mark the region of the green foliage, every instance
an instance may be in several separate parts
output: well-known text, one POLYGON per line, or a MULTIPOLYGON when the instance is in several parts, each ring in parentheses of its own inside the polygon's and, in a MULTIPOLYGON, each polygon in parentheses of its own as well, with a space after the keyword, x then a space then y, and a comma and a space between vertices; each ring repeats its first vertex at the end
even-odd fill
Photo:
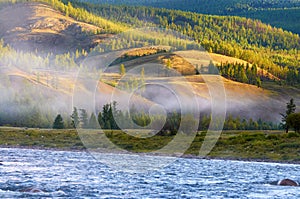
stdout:
MULTIPOLYGON (((300 39, 298 35, 264 24, 260 21, 237 17, 213 16, 179 11, 145 7, 118 6, 106 5, 96 5, 76 2, 72 2, 75 6, 82 7, 95 14, 114 21, 119 21, 136 26, 142 26, 151 23, 159 27, 163 27, 177 31, 189 36, 199 42, 205 49, 209 51, 243 59, 264 69, 270 72, 274 75, 282 79, 286 79, 287 75, 288 67, 299 67, 300 61, 297 57, 299 57, 300 39)), ((188 49, 187 45, 181 45, 182 49, 188 49)), ((243 81, 247 81, 244 75, 243 81)), ((261 83, 257 81, 258 86, 261 83)))
POLYGON ((77 132, 74 130, 58 129, 52 130, 54 129, 34 129, 16 128, 12 128, 0 127, 0 135, 1 139, 0 141, 0 145, 5 146, 3 145, 10 146, 16 146, 20 147, 20 146, 36 148, 51 148, 72 150, 72 149, 76 150, 80 150, 85 149, 79 137, 77 132))
POLYGON ((154 0, 147 1, 131 0, 104 0, 100 1, 94 0, 81 0, 84 1, 94 3, 125 5, 139 5, 179 10, 195 12, 205 14, 218 15, 241 16, 254 19, 259 19, 268 24, 294 32, 300 34, 300 27, 298 23, 294 23, 299 19, 300 14, 299 10, 300 4, 298 0, 287 0, 283 1, 279 0, 267 0, 269 1, 261 0, 221 0, 223 1, 215 0, 191 0, 187 1, 177 0, 166 0, 162 1, 154 0), (200 6, 194 6, 196 5, 202 5, 200 6))
POLYGON ((181 120, 181 114, 175 111, 176 112, 169 113, 167 116, 166 121, 162 129, 160 130, 159 135, 176 135, 178 132, 180 126, 181 120))
POLYGON ((294 100, 292 97, 289 102, 286 105, 286 113, 284 114, 281 113, 280 115, 282 116, 282 123, 281 123, 284 128, 285 128, 286 132, 287 134, 290 126, 288 122, 287 123, 287 119, 289 116, 290 115, 294 113, 295 113, 296 107, 295 103, 294 105, 294 100))
POLYGON ((289 67, 288 70, 286 77, 286 83, 289 85, 294 86, 298 84, 300 84, 300 72, 299 74, 300 68, 296 69, 295 67, 289 67))
POLYGON ((294 33, 300 34, 300 27, 299 23, 295 23, 295 19, 296 20, 300 18, 300 7, 298 6, 299 7, 287 8, 267 9, 253 10, 240 12, 235 14, 235 15, 255 19, 259 19, 263 22, 282 29, 290 31, 294 33))
POLYGON ((290 113, 286 119, 286 124, 288 127, 292 127, 295 131, 296 132, 300 133, 300 113, 291 113, 291 115, 290 113))
POLYGON ((221 75, 229 79, 240 82, 245 83, 256 85, 259 87, 261 86, 260 75, 261 74, 258 74, 257 66, 255 65, 254 64, 251 68, 249 65, 250 64, 245 65, 240 63, 224 63, 226 64, 221 63, 220 65, 217 65, 221 75))
POLYGON ((82 128, 88 128, 89 126, 88 114, 86 110, 84 109, 80 109, 80 123, 82 128))
POLYGON ((98 122, 94 113, 91 113, 91 115, 89 119, 89 122, 88 127, 91 129, 97 129, 98 127, 98 122))
POLYGON ((295 132, 290 132, 287 134, 287 138, 296 138, 300 137, 300 135, 295 132))
MULTIPOLYGON (((208 115, 202 115, 198 120, 189 114, 181 114, 176 111, 167 113, 166 119, 164 115, 154 115, 150 116, 142 111, 138 111, 133 105, 130 110, 130 117, 128 112, 124 112, 120 110, 117 110, 117 104, 115 101, 114 103, 106 104, 103 107, 102 111, 98 113, 98 122, 102 129, 119 129, 119 127, 116 123, 116 119, 121 124, 123 129, 131 129, 133 124, 136 124, 135 128, 140 129, 147 126, 151 129, 155 130, 159 132, 158 134, 164 136, 176 135, 180 129, 184 133, 188 134, 192 131, 194 126, 199 122, 198 130, 207 130, 210 123, 211 119, 208 115)), ((266 122, 259 119, 256 122, 252 119, 247 120, 245 119, 240 119, 239 117, 233 118, 230 114, 226 119, 224 125, 224 130, 266 130, 279 129, 279 125, 275 124, 271 122, 266 122)))
POLYGON ((299 48, 299 36, 295 35, 289 33, 266 25, 257 20, 252 20, 239 17, 228 17, 214 16, 171 10, 143 7, 132 7, 123 5, 121 6, 96 5, 74 2, 73 4, 80 7, 84 7, 91 12, 109 19, 113 20, 117 19, 120 20, 124 19, 124 23, 128 23, 128 20, 132 19, 132 24, 136 23, 136 18, 142 21, 146 19, 151 19, 152 23, 175 30, 177 30, 192 37, 196 36, 198 41, 204 41, 205 38, 220 44, 224 41, 228 42, 234 40, 243 45, 243 43, 253 45, 260 47, 269 47, 273 48, 276 46, 283 49, 288 49, 299 48), (283 41, 282 35, 287 40, 283 41), (240 41, 236 41, 238 36, 240 41), (275 38, 280 39, 275 41, 275 38))
POLYGON ((54 121, 53 125, 53 129, 64 129, 64 124, 62 116, 59 114, 58 114, 54 121))
POLYGON ((98 115, 98 122, 102 129, 119 129, 119 128, 115 120, 115 118, 121 118, 123 116, 120 111, 117 110, 117 103, 115 102, 112 103, 103 105, 102 112, 99 112, 98 115))
POLYGON ((126 70, 124 64, 121 64, 120 67, 120 75, 124 75, 126 72, 126 70))
POLYGON ((77 20, 93 24, 99 27, 100 28, 98 32, 99 33, 118 33, 123 31, 126 30, 126 27, 120 24, 113 23, 100 17, 90 13, 84 9, 82 8, 75 8, 70 1, 64 1, 64 4, 62 1, 58 0, 36 0, 38 1, 47 3, 65 14, 65 15, 70 16, 76 19, 77 20))
MULTIPOLYGON (((237 132, 225 131, 222 134, 216 145, 208 156, 221 158, 253 160, 257 159, 267 161, 267 160, 278 161, 295 161, 299 162, 299 158, 298 149, 300 145, 300 140, 288 136, 290 134, 283 134, 277 131, 271 131, 263 132, 259 131, 237 132)), ((84 148, 76 130, 57 130, 29 129, 0 127, 0 145, 4 146, 14 146, 18 147, 23 146, 28 147, 65 149, 70 150, 83 150, 84 148)), ((136 136, 131 136, 127 133, 117 130, 110 130, 104 131, 104 134, 99 134, 99 131, 86 130, 88 132, 82 132, 80 136, 87 136, 95 138, 95 144, 88 147, 102 148, 100 147, 107 148, 103 143, 103 136, 105 136, 117 146, 132 152, 151 152, 160 149, 165 146, 170 142, 175 140, 173 136, 161 136, 157 135, 147 138, 139 138, 136 136)), ((210 132, 199 132, 185 154, 198 155, 199 151, 206 136, 210 132)), ((180 140, 176 145, 180 146, 183 144, 180 140)), ((173 150, 168 153, 171 154, 173 150)), ((300 135, 294 133, 294 135, 300 135)))
POLYGON ((75 106, 73 109, 73 112, 71 116, 72 124, 71 124, 73 128, 75 128, 79 127, 80 121, 77 109, 75 106))
POLYGON ((211 60, 208 66, 208 74, 219 74, 219 72, 218 68, 214 65, 212 61, 211 60))
MULTIPOLYGON (((162 27, 178 31, 194 39, 207 50, 213 52, 235 57, 243 59, 264 69, 283 80, 290 85, 298 85, 300 81, 300 77, 298 69, 300 64, 299 56, 300 40, 299 36, 286 31, 269 26, 257 20, 253 20, 237 17, 212 16, 200 14, 179 11, 144 7, 117 6, 105 5, 97 5, 82 3, 75 1, 61 3, 59 0, 40 0, 46 2, 62 12, 68 11, 69 15, 86 22, 98 24, 101 31, 108 33, 114 33, 126 30, 126 28, 118 28, 120 22, 131 25, 140 26, 151 23, 153 26, 162 27), (100 23, 101 19, 106 21, 100 23), (114 21, 114 23, 107 20, 108 19, 114 21)), ((166 38, 162 35, 157 34, 147 38, 137 32, 133 33, 131 31, 126 39, 126 46, 121 46, 122 41, 117 40, 108 46, 105 44, 98 48, 99 52, 103 52, 106 48, 111 49, 122 49, 132 47, 140 47, 147 43, 155 45, 172 45, 179 49, 197 49, 198 47, 192 44, 174 39, 166 38)), ((73 54, 66 54, 61 57, 56 57, 56 63, 63 63, 61 67, 69 68, 76 68, 74 60, 79 59, 79 52, 73 54)), ((261 83, 260 79, 252 80, 247 79, 245 74, 241 70, 240 78, 242 82, 253 82, 259 86, 261 83)), ((25 59, 17 61, 27 66, 25 59)), ((3 60, 11 60, 7 58, 3 60)), ((46 63, 49 65, 54 63, 46 63)))

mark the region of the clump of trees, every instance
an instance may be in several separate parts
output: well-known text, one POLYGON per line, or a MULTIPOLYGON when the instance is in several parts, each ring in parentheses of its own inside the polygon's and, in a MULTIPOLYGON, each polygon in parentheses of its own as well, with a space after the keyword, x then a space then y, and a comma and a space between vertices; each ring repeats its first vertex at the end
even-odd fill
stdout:
POLYGON ((286 124, 290 127, 292 127, 295 131, 296 132, 300 133, 300 113, 293 113, 289 115, 286 120, 286 124))
POLYGON ((285 114, 281 114, 282 118, 282 122, 281 124, 284 128, 286 132, 287 134, 289 130, 291 128, 293 128, 296 132, 300 133, 300 113, 295 113, 296 109, 296 106, 294 102, 293 97, 286 105, 286 112, 285 114))
MULTIPOLYGON (((120 124, 123 129, 139 128, 143 128, 147 126, 147 128, 159 131, 158 135, 169 136, 176 135, 179 130, 186 133, 191 133, 191 131, 196 130, 195 125, 199 122, 197 130, 204 131, 208 129, 211 119, 210 115, 202 115, 198 120, 190 114, 182 114, 176 111, 170 112, 165 116, 161 115, 152 115, 150 116, 142 111, 138 111, 133 105, 129 112, 123 111, 117 109, 117 102, 104 104, 101 111, 99 111, 97 117, 95 113, 91 113, 89 118, 88 113, 85 109, 79 109, 81 114, 78 114, 77 108, 74 108, 71 117, 71 123, 73 128, 97 129, 99 128, 116 130, 120 129, 120 124)), ((251 119, 247 120, 229 115, 226 119, 224 125, 224 130, 265 130, 280 129, 280 125, 275 124, 271 122, 266 122, 261 119, 255 120, 251 119)), ((58 115, 55 120, 54 124, 63 123, 60 115, 58 115)), ((291 121, 295 121, 292 118, 291 121)))
POLYGON ((82 8, 78 8, 74 7, 70 1, 66 1, 65 5, 62 1, 58 0, 38 0, 38 1, 47 3, 62 12, 65 13, 66 16, 70 16, 76 19, 77 20, 82 21, 93 24, 99 27, 98 31, 95 33, 117 33, 121 32, 125 30, 125 26, 121 25, 122 24, 117 24, 103 18, 91 13, 86 10, 82 8))
POLYGON ((217 65, 217 69, 218 68, 221 75, 229 79, 240 82, 245 83, 256 85, 259 87, 261 87, 261 81, 260 76, 258 73, 257 67, 255 64, 250 67, 249 63, 245 65, 241 63, 222 63, 219 65, 217 65))
MULTIPOLYGON (((196 122, 199 122, 198 130, 203 131, 207 130, 211 120, 210 115, 202 115, 198 120, 192 116, 188 114, 181 115, 181 113, 176 111, 170 112, 165 116, 163 115, 150 115, 131 106, 130 112, 118 110, 116 102, 104 104, 101 111, 94 113, 95 112, 89 113, 84 109, 79 109, 75 107, 74 108, 71 115, 69 116, 63 114, 59 114, 53 118, 53 114, 49 115, 43 115, 41 109, 35 109, 32 111, 22 109, 15 118, 10 118, 10 115, 3 112, 0 113, 0 125, 6 125, 22 127, 43 128, 49 128, 62 129, 73 128, 96 129, 100 128, 103 129, 121 129, 143 128, 147 126, 147 128, 155 130, 160 130, 159 135, 175 135, 180 128, 185 132, 189 132, 191 127, 194 127, 196 122)), ((283 128, 278 125, 271 122, 267 122, 260 119, 256 121, 251 119, 247 120, 229 115, 226 119, 224 126, 224 130, 265 130, 278 129, 283 128)), ((294 128, 291 122, 290 128, 294 128)))

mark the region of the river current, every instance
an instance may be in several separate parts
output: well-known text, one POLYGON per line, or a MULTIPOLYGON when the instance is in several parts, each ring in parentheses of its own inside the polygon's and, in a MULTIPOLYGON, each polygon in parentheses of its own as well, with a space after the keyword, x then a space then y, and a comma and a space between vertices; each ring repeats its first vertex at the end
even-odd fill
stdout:
MULTIPOLYGON (((227 160, 214 160, 192 159, 179 158, 175 161, 164 168, 158 170, 146 172, 126 172, 118 170, 96 160, 88 152, 78 152, 24 149, 2 148, 0 151, 0 161, 3 163, 0 166, 0 198, 116 198, 300 198, 300 188, 271 185, 272 182, 285 178, 289 178, 300 181, 300 165, 272 163, 244 162, 227 160), (36 192, 31 190, 39 190, 36 192)), ((107 154, 103 153, 104 156, 122 159, 133 159, 138 162, 143 160, 144 156, 131 155, 127 154, 107 154)))

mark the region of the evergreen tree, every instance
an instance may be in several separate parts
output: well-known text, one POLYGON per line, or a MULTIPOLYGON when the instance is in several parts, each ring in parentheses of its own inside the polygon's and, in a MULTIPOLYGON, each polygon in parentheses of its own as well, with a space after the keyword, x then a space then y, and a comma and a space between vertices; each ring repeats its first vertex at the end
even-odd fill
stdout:
POLYGON ((288 133, 289 127, 288 122, 287 124, 287 120, 288 116, 294 113, 295 113, 296 107, 296 105, 294 103, 293 97, 287 104, 286 107, 287 109, 285 114, 282 114, 281 112, 282 120, 282 124, 285 129, 286 133, 288 133))
POLYGON ((80 109, 80 113, 81 111, 80 116, 81 127, 84 128, 88 128, 89 123, 88 122, 88 115, 86 110, 84 109, 80 109))
POLYGON ((286 122, 287 126, 292 127, 295 131, 296 132, 300 133, 300 113, 293 113, 291 114, 287 117, 286 122))
POLYGON ((62 116, 59 114, 58 114, 55 119, 53 125, 53 129, 64 129, 64 124, 62 116))
POLYGON ((216 68, 212 61, 211 60, 208 66, 208 74, 219 74, 219 72, 217 68, 217 66, 216 68))
POLYGON ((110 118, 111 129, 119 129, 119 128, 115 120, 116 117, 117 119, 119 115, 119 111, 117 109, 117 102, 115 101, 111 104, 110 105, 110 110, 109 114, 110 118))
POLYGON ((96 117, 94 113, 91 113, 91 115, 89 121, 89 126, 88 124, 89 128, 93 129, 97 129, 98 127, 98 125, 96 117))
POLYGON ((98 122, 101 128, 104 128, 104 123, 103 119, 102 114, 100 111, 98 114, 98 122))
POLYGON ((80 121, 77 109, 75 106, 73 109, 73 112, 71 116, 72 121, 71 124, 73 128, 79 127, 78 126, 80 123, 80 121))
POLYGON ((106 104, 103 106, 102 113, 102 118, 103 124, 102 128, 105 129, 111 129, 110 120, 110 104, 106 104))

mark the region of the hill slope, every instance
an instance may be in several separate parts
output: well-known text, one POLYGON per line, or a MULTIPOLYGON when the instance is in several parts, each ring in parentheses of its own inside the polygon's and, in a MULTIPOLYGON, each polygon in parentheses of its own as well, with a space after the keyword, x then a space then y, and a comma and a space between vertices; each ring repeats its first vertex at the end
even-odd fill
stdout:
POLYGON ((108 35, 104 34, 100 35, 92 35, 100 29, 99 27, 89 24, 77 21, 69 17, 67 17, 60 12, 55 10, 46 4, 38 3, 19 3, 14 5, 5 7, 0 10, 0 37, 3 38, 5 43, 7 43, 17 50, 29 51, 33 51, 37 50, 40 54, 42 52, 46 53, 51 52, 56 54, 68 52, 75 52, 76 49, 83 49, 88 50, 98 44, 103 39, 107 38, 108 35))
POLYGON ((98 0, 80 0, 86 2, 109 4, 120 5, 139 5, 156 7, 161 8, 174 9, 178 10, 195 12, 205 14, 219 15, 238 16, 248 17, 249 18, 262 20, 264 22, 283 29, 291 31, 295 33, 300 34, 300 28, 299 23, 295 23, 295 21, 299 21, 300 17, 300 0, 287 0, 283 1, 279 0, 224 0, 221 1, 217 0, 190 0, 188 1, 176 0, 110 0, 96 1, 98 0))
MULTIPOLYGON (((83 8, 95 14, 107 19, 118 22, 128 23, 132 26, 136 27, 155 26, 170 29, 181 33, 192 38, 204 47, 207 51, 238 58, 245 60, 267 70, 280 79, 287 80, 288 73, 295 73, 295 69, 299 68, 300 59, 299 58, 300 40, 299 35, 277 28, 265 24, 258 20, 253 20, 240 17, 226 16, 214 16, 180 11, 146 7, 136 7, 124 5, 123 6, 101 5, 97 5, 84 3, 80 3, 76 1, 71 1, 74 7, 83 8)), ((289 82, 287 84, 294 84, 289 82)))
MULTIPOLYGON (((147 56, 145 56, 128 61, 121 62, 117 65, 110 67, 106 72, 114 73, 118 73, 120 64, 124 64, 128 73, 138 75, 140 71, 135 68, 144 68, 146 72, 145 81, 151 85, 148 87, 143 95, 146 98, 151 101, 161 101, 170 111, 179 107, 166 100, 174 98, 173 94, 165 91, 159 86, 152 85, 158 82, 168 85, 176 91, 180 95, 185 93, 184 87, 180 87, 180 85, 189 85, 193 88, 199 104, 202 113, 210 111, 210 103, 211 97, 207 85, 208 82, 214 82, 217 78, 214 76, 204 74, 196 75, 189 73, 196 63, 203 63, 207 62, 207 57, 204 56, 202 60, 195 51, 180 51, 173 53, 164 53, 147 56), (167 64, 162 60, 167 56, 175 66, 180 66, 179 68, 171 66, 172 68, 183 74, 189 74, 183 78, 179 77, 167 77, 162 74, 156 75, 155 71, 151 71, 151 67, 163 66, 167 64), (154 74, 155 77, 150 76, 154 74)), ((257 119, 261 118, 267 121, 280 122, 281 118, 280 113, 285 112, 285 105, 289 98, 294 98, 297 105, 300 105, 300 90, 292 87, 281 87, 273 83, 267 84, 262 88, 258 88, 257 86, 236 82, 222 77, 226 96, 227 116, 232 115, 235 117, 257 119)), ((210 54, 213 61, 217 63, 223 62, 236 63, 247 63, 245 61, 217 54, 210 54)), ((187 99, 185 99, 184 103, 192 103, 187 99)), ((272 75, 265 72, 266 77, 268 74, 272 79, 272 75)), ((260 73, 262 69, 257 70, 260 73)))
MULTIPOLYGON (((40 45, 43 51, 48 50, 43 46, 53 45, 51 39, 53 35, 59 38, 63 38, 64 42, 60 42, 53 48, 59 51, 70 50, 75 49, 72 42, 76 40, 76 33, 74 36, 72 27, 80 27, 79 35, 85 40, 79 40, 79 45, 88 47, 95 44, 93 41, 97 36, 85 34, 84 30, 92 31, 97 29, 98 27, 78 21, 64 15, 47 5, 39 3, 23 3, 21 4, 16 4, 0 12, 1 18, 0 30, 4 40, 16 47, 25 46, 35 47, 40 45), (9 17, 9 13, 19 14, 13 22, 8 24, 4 17, 9 17), (38 40, 28 38, 36 38, 37 35, 43 39, 38 40), (49 27, 49 22, 55 22, 55 25, 49 27), (70 29, 72 33, 66 31, 70 29)), ((33 107, 37 103, 41 109, 44 104, 49 105, 55 114, 63 110, 59 107, 66 107, 67 116, 72 108, 72 103, 71 99, 76 79, 76 69, 69 71, 62 71, 60 67, 54 68, 50 64, 46 65, 51 72, 35 68, 26 71, 23 67, 25 63, 11 64, 3 64, 8 57, 6 53, 7 48, 4 48, 4 55, 1 50, 0 56, 1 78, 0 86, 4 92, 1 104, 1 108, 9 112, 12 106, 16 109, 19 107, 33 107), (45 103, 41 100, 45 97, 51 100, 45 103)), ((279 121, 279 112, 284 112, 285 103, 289 98, 294 97, 299 106, 300 93, 299 89, 278 87, 272 91, 223 79, 225 86, 227 97, 228 114, 238 115, 245 118, 254 118, 263 117, 267 120, 279 121)), ((200 104, 203 104, 203 110, 209 109, 209 93, 205 84, 200 76, 192 75, 185 77, 194 88, 200 104)), ((123 97, 126 93, 103 83, 99 83, 99 98, 98 102, 100 106, 110 100, 109 95, 115 91, 116 99, 122 101, 123 97), (106 96, 101 96, 102 92, 106 96)), ((144 57, 127 62, 129 68, 141 64, 153 63, 154 58, 158 64, 163 62, 164 57, 159 59, 156 55, 152 57, 144 57)), ((151 105, 153 101, 170 99, 165 95, 161 95, 157 92, 154 93, 157 98, 151 98, 151 90, 148 96, 145 94, 144 98, 138 96, 135 98, 143 104, 151 105)), ((186 83, 175 78, 161 77, 166 83, 170 82, 174 87, 186 83)), ((181 61, 177 56, 169 57, 165 55, 167 59, 169 58, 190 68, 191 64, 181 61)), ((30 54, 29 65, 35 65, 39 66, 40 62, 34 63, 38 56, 30 54)), ((16 53, 16 59, 24 57, 24 53, 16 53)), ((152 82, 156 82, 156 78, 146 77, 147 81, 152 82)), ((217 59, 221 58, 218 55, 212 54, 217 59)), ((80 84, 76 86, 84 88, 84 84, 80 84)), ((19 109, 26 115, 25 109, 19 109)), ((52 120, 52 114, 47 120, 52 120)), ((111 72, 118 72, 116 68, 111 72)), ((184 93, 184 89, 180 92, 184 93)), ((2 114, 0 118, 4 118, 2 114)))

